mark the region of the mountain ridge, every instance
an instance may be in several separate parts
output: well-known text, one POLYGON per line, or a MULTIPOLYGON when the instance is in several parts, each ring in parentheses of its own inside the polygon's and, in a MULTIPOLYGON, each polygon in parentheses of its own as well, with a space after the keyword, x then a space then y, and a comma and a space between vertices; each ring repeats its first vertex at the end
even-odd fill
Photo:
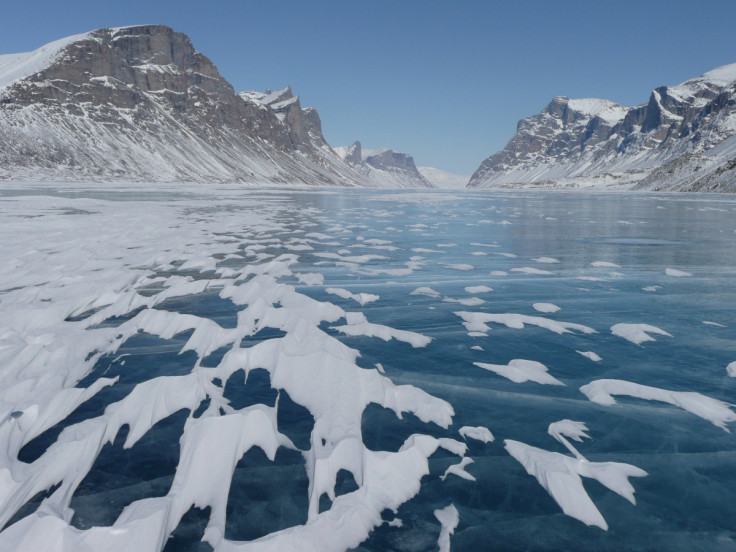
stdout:
POLYGON ((374 150, 365 150, 359 141, 355 141, 351 146, 343 146, 335 148, 336 153, 347 163, 357 171, 364 175, 369 180, 377 184, 383 182, 391 183, 395 187, 417 187, 430 188, 435 187, 416 167, 413 157, 405 153, 397 152, 388 148, 382 148, 374 150))
POLYGON ((229 182, 352 186, 385 186, 394 184, 371 180, 338 157, 323 138, 318 111, 302 107, 288 86, 279 102, 254 92, 237 94, 209 59, 195 49, 188 37, 162 24, 100 29, 54 41, 30 53, 0 55, 0 180, 121 180, 175 182, 229 182))
POLYGON ((658 87, 651 92, 648 102, 632 107, 601 99, 572 99, 562 96, 555 97, 540 113, 520 120, 515 134, 503 150, 487 158, 471 177, 468 187, 615 187, 658 190, 736 191, 736 174, 729 168, 731 160, 736 157, 736 144, 729 141, 736 132, 736 64, 719 67, 678 85, 658 87), (698 171, 692 171, 687 179, 670 177, 688 164, 683 162, 689 158, 697 162, 698 171), (670 170, 654 172, 668 165, 670 170))

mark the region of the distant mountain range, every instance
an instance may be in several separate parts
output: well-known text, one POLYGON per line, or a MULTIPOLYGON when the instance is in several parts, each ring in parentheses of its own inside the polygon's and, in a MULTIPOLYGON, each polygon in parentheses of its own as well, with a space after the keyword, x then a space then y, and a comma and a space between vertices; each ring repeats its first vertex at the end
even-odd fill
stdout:
POLYGON ((31 53, 0 55, 0 179, 51 180, 105 180, 282 183, 349 186, 426 186, 430 185, 416 170, 412 158, 404 154, 383 154, 370 164, 371 170, 345 162, 324 140, 317 110, 302 107, 289 88, 267 93, 247 92, 237 94, 208 58, 195 50, 188 37, 165 26, 151 25, 98 30, 53 42, 31 53))
POLYGON ((350 146, 331 148, 323 137, 320 118, 315 108, 303 108, 289 87, 276 91, 236 93, 209 59, 194 49, 188 37, 165 26, 149 25, 92 31, 53 42, 29 53, 0 55, 0 180, 75 180, 171 182, 223 182, 382 187, 540 187, 558 188, 575 187, 657 190, 736 192, 736 64, 724 66, 676 86, 656 88, 646 103, 632 108, 606 100, 555 97, 541 113, 519 121, 516 134, 503 150, 487 158, 469 179, 429 167, 417 168, 411 156, 387 149, 363 150, 359 141, 350 146))
POLYGON ((419 171, 412 157, 404 153, 395 152, 391 149, 367 150, 362 149, 361 143, 357 140, 349 147, 335 147, 336 153, 353 168, 362 174, 370 181, 379 186, 404 187, 434 187, 419 171))
POLYGON ((635 107, 627 107, 607 100, 555 97, 541 113, 520 121, 515 135, 503 150, 487 158, 470 178, 469 187, 615 187, 651 190, 736 192, 736 64, 721 67, 676 86, 663 86, 652 91, 648 102, 635 107))

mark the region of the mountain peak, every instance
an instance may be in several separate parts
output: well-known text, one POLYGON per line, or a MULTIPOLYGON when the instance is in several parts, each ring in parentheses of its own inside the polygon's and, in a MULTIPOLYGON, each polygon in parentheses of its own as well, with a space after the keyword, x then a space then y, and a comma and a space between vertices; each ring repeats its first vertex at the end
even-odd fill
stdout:
MULTIPOLYGON (((736 138, 730 140, 736 132, 736 64, 720 67, 676 86, 662 86, 652 91, 648 103, 631 108, 608 100, 588 98, 572 99, 565 96, 555 96, 542 112, 519 122, 516 133, 503 150, 487 158, 471 178, 469 187, 487 186, 591 186, 600 185, 632 186, 639 182, 644 186, 661 186, 647 176, 661 166, 670 166, 670 172, 657 172, 658 178, 677 172, 682 174, 685 166, 698 166, 699 173, 688 176, 702 183, 709 171, 722 171, 701 186, 725 189, 731 169, 719 169, 725 161, 727 167, 736 166, 736 138), (687 164, 681 159, 700 160, 687 164)), ((679 179, 677 185, 687 188, 686 179, 679 179)))

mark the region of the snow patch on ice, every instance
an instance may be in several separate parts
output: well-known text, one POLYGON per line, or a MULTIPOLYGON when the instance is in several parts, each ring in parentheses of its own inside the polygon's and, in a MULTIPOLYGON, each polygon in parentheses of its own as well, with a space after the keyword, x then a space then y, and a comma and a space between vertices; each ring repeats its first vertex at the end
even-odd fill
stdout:
POLYGON ((623 338, 638 345, 648 341, 657 341, 648 334, 654 334, 673 337, 671 334, 655 326, 647 324, 638 324, 620 323, 611 327, 611 332, 615 335, 623 338))
POLYGON ((513 359, 506 365, 501 365, 478 362, 472 363, 476 366, 491 371, 508 379, 516 383, 521 383, 530 381, 542 384, 557 385, 565 385, 549 374, 546 366, 539 362, 535 361, 520 359, 513 359))
POLYGON ((466 439, 474 439, 485 443, 494 442, 494 436, 488 428, 481 426, 462 426, 458 431, 461 436, 466 439))
POLYGON ((456 508, 452 503, 450 505, 442 509, 437 509, 433 512, 435 516, 441 524, 442 528, 437 543, 439 547, 439 552, 450 552, 450 537, 459 523, 459 514, 456 508))
POLYGON ((583 386, 579 389, 592 401, 602 405, 613 405, 617 403, 613 395, 623 395, 641 399, 663 402, 676 406, 706 420, 728 432, 726 424, 736 420, 736 414, 731 409, 731 405, 719 400, 694 392, 672 391, 622 380, 608 379, 600 379, 583 386))

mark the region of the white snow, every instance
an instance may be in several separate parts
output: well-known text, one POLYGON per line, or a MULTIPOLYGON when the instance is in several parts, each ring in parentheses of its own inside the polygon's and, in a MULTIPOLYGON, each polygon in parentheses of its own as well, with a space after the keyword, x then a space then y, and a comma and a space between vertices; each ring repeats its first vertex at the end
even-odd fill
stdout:
POLYGON ((0 89, 4 88, 19 80, 36 73, 42 70, 53 62, 56 58, 60 56, 64 48, 75 42, 83 40, 89 37, 89 33, 84 33, 63 38, 47 44, 31 52, 26 53, 10 54, 0 55, 0 89))
POLYGON ((425 295, 433 298, 437 298, 441 296, 441 294, 435 290, 429 287, 423 286, 416 289, 409 294, 412 295, 425 295))
POLYGON ((322 285, 324 282, 324 276, 320 273, 297 273, 296 276, 299 282, 305 285, 311 286, 314 285, 322 285))
POLYGON ((0 268, 0 365, 0 527, 37 493, 59 486, 36 511, 0 532, 0 550, 78 552, 159 552, 190 507, 210 508, 203 539, 219 551, 317 549, 338 552, 358 546, 381 521, 383 509, 395 510, 419 491, 422 477, 429 473, 428 459, 439 446, 462 456, 466 445, 450 439, 414 434, 397 452, 368 450, 362 442, 363 411, 372 403, 397 413, 412 412, 420 421, 448 428, 454 414, 451 405, 411 385, 396 385, 377 369, 357 366, 358 353, 322 329, 330 323, 343 333, 399 339, 419 348, 431 340, 421 334, 369 322, 365 316, 301 294, 293 282, 321 284, 323 274, 294 272, 299 257, 291 253, 260 258, 259 241, 291 233, 282 226, 283 211, 256 198, 241 201, 209 191, 206 201, 178 196, 144 202, 40 196, 4 197, 0 202, 0 236, 6 261, 0 268), (224 396, 223 384, 236 372, 257 370, 267 370, 272 388, 284 391, 313 415, 314 425, 307 448, 301 451, 309 483, 307 522, 266 536, 256 544, 225 539, 229 491, 234 467, 248 450, 257 446, 272 460, 278 448, 295 446, 277 427, 278 406, 259 404, 235 410, 224 396), (181 454, 170 485, 163 495, 129 502, 112 525, 80 530, 71 525, 70 501, 104 446, 111 444, 124 426, 129 428, 123 447, 131 448, 160 421, 182 409, 191 412, 179 440, 181 454), (17 459, 22 446, 66 418, 78 406, 119 381, 102 376, 86 387, 77 386, 103 356, 115 356, 128 339, 142 332, 166 340, 190 332, 179 352, 193 351, 196 362, 184 375, 152 377, 135 385, 98 415, 69 425, 37 460, 28 464, 17 459), (206 316, 158 308, 165 300, 207 293, 230 305, 236 314, 234 325, 226 327, 206 316), (359 490, 335 497, 336 474, 342 468, 352 473, 359 490), (222 347, 227 351, 215 366, 201 367, 201 360, 222 347), (263 328, 281 329, 282 337, 250 341, 263 328), (324 493, 333 500, 330 508, 319 513, 319 500, 324 493), (208 398, 210 406, 196 419, 191 414, 208 398))
POLYGON ((688 277, 693 275, 691 273, 676 269, 670 268, 666 268, 665 271, 666 275, 676 277, 688 277))
POLYGON ((463 426, 458 431, 461 436, 466 439, 474 439, 485 443, 494 442, 494 437, 490 430, 483 426, 463 426))
POLYGON ((435 510, 434 515, 441 524, 442 528, 437 543, 439 547, 439 552, 450 552, 450 537, 453 533, 459 522, 459 514, 456 508, 453 504, 451 504, 444 508, 435 510))
POLYGON ((521 383, 530 381, 542 384, 557 385, 565 385, 548 373, 547 367, 540 362, 521 359, 513 359, 506 365, 501 365, 478 362, 472 363, 476 366, 496 373, 516 383, 521 383))
POLYGON ((376 301, 380 298, 379 295, 361 292, 356 294, 342 288, 335 288, 329 287, 325 289, 326 293, 335 295, 345 299, 351 299, 363 306, 368 303, 376 301))
POLYGON ((736 414, 731 409, 731 405, 696 392, 686 391, 672 391, 622 380, 606 379, 600 379, 583 386, 579 389, 592 401, 604 405, 616 405, 613 395, 624 395, 646 400, 660 401, 676 406, 704 419, 727 431, 726 423, 736 421, 736 414))
POLYGON ((587 334, 596 333, 594 329, 580 324, 561 322, 555 321, 548 318, 511 313, 492 313, 461 311, 454 313, 458 316, 463 319, 463 324, 469 332, 478 332, 484 334, 492 329, 486 324, 491 323, 502 324, 509 328, 516 329, 523 329, 526 324, 540 327, 559 334, 569 333, 572 331, 578 331, 587 334))
POLYGON ((450 263, 442 265, 446 268, 454 270, 463 271, 470 271, 475 269, 475 266, 465 263, 450 263))
POLYGON ((468 465, 474 463, 474 460, 468 456, 462 458, 460 462, 452 465, 447 468, 442 476, 439 478, 444 481, 449 475, 455 475, 463 479, 471 481, 476 481, 476 478, 472 474, 468 473, 465 469, 468 465))
POLYGON ((732 362, 726 367, 727 373, 730 377, 736 377, 736 361, 735 361, 733 362, 732 362))
POLYGON ((671 334, 655 326, 647 324, 640 324, 620 323, 611 327, 611 332, 615 335, 621 337, 638 345, 648 341, 657 341, 650 334, 654 334, 673 337, 671 334))
POLYGON ((505 449, 526 469, 527 473, 535 477, 542 486, 558 504, 565 514, 589 525, 596 526, 604 530, 608 530, 608 525, 600 512, 584 489, 581 477, 594 478, 610 490, 618 494, 633 504, 637 504, 634 497, 635 490, 627 478, 647 476, 647 472, 633 465, 614 462, 593 462, 586 459, 565 437, 569 437, 577 441, 588 438, 586 424, 569 420, 563 420, 549 425, 548 433, 573 453, 573 457, 545 450, 512 440, 504 440, 505 449))
POLYGON ((558 259, 550 257, 539 257, 537 258, 530 259, 532 260, 539 263, 548 264, 552 264, 561 262, 558 259))
POLYGON ((585 357, 595 362, 599 362, 603 359, 596 353, 591 351, 582 351, 576 350, 576 352, 585 357))
POLYGON ((492 292, 493 288, 483 285, 479 285, 475 286, 468 286, 464 288, 465 291, 470 294, 475 294, 479 293, 492 292))
POLYGON ((554 313, 560 311, 560 307, 554 304, 550 303, 534 303, 532 306, 536 311, 544 313, 554 313))
POLYGON ((622 120, 631 109, 630 108, 605 99, 585 98, 583 99, 572 99, 568 100, 568 106, 574 110, 582 113, 591 117, 599 117, 612 126, 622 120))

